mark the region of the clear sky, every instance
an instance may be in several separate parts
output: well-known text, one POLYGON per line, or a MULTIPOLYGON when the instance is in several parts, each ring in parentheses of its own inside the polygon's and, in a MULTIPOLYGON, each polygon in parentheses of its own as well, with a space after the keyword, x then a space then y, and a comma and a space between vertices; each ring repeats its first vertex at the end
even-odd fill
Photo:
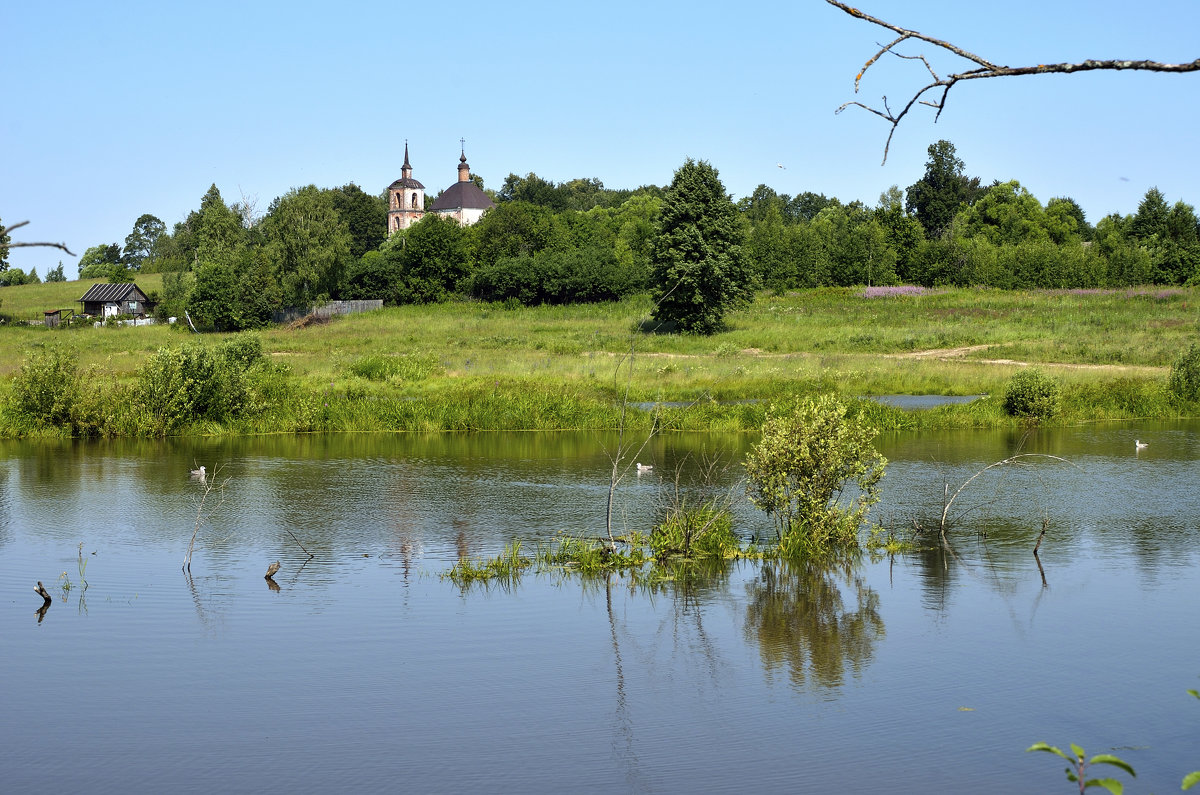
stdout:
MULTIPOLYGON (((415 175, 432 194, 454 182, 461 137, 473 171, 497 189, 508 173, 534 173, 554 181, 594 176, 613 188, 666 183, 687 156, 711 161, 736 199, 764 182, 782 193, 816 192, 873 205, 890 184, 904 188, 922 176, 928 145, 942 137, 954 143, 968 173, 985 181, 1017 179, 1044 202, 1057 195, 1075 198, 1093 222, 1111 212, 1132 213, 1147 189, 1156 185, 1169 199, 1200 205, 1200 76, 1105 72, 978 81, 955 87, 940 121, 918 111, 900 125, 886 166, 880 165, 888 124, 856 108, 833 114, 853 93, 853 77, 889 34, 818 0, 736 2, 360 2, 59 2, 8 3, 0 24, 0 72, 4 85, 0 123, 0 220, 32 222, 13 238, 64 242, 78 255, 93 244, 123 242, 139 215, 152 212, 170 227, 184 219, 214 182, 227 202, 254 198, 260 211, 292 186, 356 184, 376 194, 398 177, 407 138, 415 175)), ((1001 4, 942 0, 860 0, 862 10, 1011 66, 1092 58, 1144 58, 1180 63, 1200 57, 1200 2, 1190 0, 1008 0, 1001 4)), ((868 71, 858 98, 873 103, 886 93, 894 108, 928 78, 919 62, 887 58, 868 71)), ((73 279, 78 261, 52 249, 14 249, 11 264, 43 275, 61 259, 73 279)), ((927 54, 940 74, 963 69, 963 62, 911 43, 904 52, 927 54)))

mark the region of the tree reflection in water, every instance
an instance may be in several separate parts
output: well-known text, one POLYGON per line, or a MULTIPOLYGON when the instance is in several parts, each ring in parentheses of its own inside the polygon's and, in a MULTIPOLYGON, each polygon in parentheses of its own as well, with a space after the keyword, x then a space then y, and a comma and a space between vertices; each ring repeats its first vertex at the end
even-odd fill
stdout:
POLYGON ((785 668, 795 686, 815 685, 824 688, 838 688, 844 683, 847 667, 856 678, 873 657, 875 644, 885 636, 885 629, 879 610, 879 595, 861 578, 856 560, 833 563, 793 563, 774 561, 763 563, 758 577, 747 585, 748 600, 745 630, 748 640, 756 641, 769 678, 779 669, 785 668), (847 602, 853 599, 853 609, 847 609, 847 602))

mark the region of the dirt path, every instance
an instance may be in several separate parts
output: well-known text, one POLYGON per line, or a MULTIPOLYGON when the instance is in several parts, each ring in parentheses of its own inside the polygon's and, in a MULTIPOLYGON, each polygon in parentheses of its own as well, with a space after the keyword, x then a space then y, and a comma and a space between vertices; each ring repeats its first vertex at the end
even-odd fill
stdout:
MULTIPOLYGON (((898 354, 883 354, 886 358, 909 359, 923 359, 932 358, 945 361, 959 359, 971 353, 986 350, 994 346, 988 344, 951 348, 935 349, 898 354)), ((1092 370, 1152 374, 1166 372, 1169 368, 1163 367, 1101 364, 1039 362, 1034 364, 1040 367, 1067 369, 1092 370)), ((981 359, 964 360, 973 363, 995 365, 1003 365, 1028 366, 1032 363, 1010 359, 981 359)))

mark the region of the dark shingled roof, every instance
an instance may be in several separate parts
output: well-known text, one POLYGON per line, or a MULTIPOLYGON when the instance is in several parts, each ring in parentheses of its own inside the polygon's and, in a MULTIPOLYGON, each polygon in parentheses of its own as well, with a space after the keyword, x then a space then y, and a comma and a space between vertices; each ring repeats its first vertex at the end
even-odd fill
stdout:
POLYGON ((489 209, 495 206, 493 201, 473 182, 467 181, 459 181, 447 188, 433 203, 431 210, 436 211, 456 210, 460 208, 469 209, 489 209))
POLYGON ((399 187, 404 188, 412 188, 425 190, 423 184, 415 179, 411 178, 400 178, 395 181, 389 186, 389 190, 399 187))
POLYGON ((117 302, 125 300, 129 293, 136 289, 142 292, 134 283, 122 283, 112 284, 100 283, 91 286, 79 301, 84 302, 117 302))

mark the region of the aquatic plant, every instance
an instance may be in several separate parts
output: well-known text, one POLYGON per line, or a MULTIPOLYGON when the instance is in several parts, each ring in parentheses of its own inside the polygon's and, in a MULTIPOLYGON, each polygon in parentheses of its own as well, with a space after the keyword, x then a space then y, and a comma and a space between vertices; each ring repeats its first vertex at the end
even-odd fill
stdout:
POLYGON ((879 500, 879 485, 887 461, 871 446, 877 431, 867 426, 859 415, 848 416, 847 407, 831 394, 794 401, 784 408, 771 407, 760 440, 746 457, 745 465, 749 481, 745 490, 752 503, 770 515, 776 523, 779 553, 785 557, 804 557, 858 546, 858 532, 871 506, 879 500), (850 487, 854 496, 844 505, 842 499, 850 487))
POLYGON ((463 557, 447 572, 441 575, 444 579, 449 579, 457 585, 464 586, 479 582, 500 581, 507 584, 516 583, 522 572, 534 563, 531 559, 522 555, 520 551, 521 545, 519 541, 515 541, 505 547, 504 551, 499 556, 486 560, 473 560, 463 557))
POLYGON ((1064 770, 1069 781, 1077 783, 1081 794, 1088 788, 1099 787, 1107 790, 1115 795, 1122 795, 1124 786, 1119 780, 1112 778, 1086 778, 1088 770, 1091 766, 1100 764, 1113 766, 1125 771, 1132 777, 1136 777, 1134 770, 1130 765, 1115 755, 1107 754, 1097 754, 1088 759, 1083 749, 1074 743, 1070 745, 1071 753, 1069 754, 1044 742, 1038 742, 1027 748, 1026 752, 1041 751, 1053 754, 1067 761, 1069 766, 1064 770))

